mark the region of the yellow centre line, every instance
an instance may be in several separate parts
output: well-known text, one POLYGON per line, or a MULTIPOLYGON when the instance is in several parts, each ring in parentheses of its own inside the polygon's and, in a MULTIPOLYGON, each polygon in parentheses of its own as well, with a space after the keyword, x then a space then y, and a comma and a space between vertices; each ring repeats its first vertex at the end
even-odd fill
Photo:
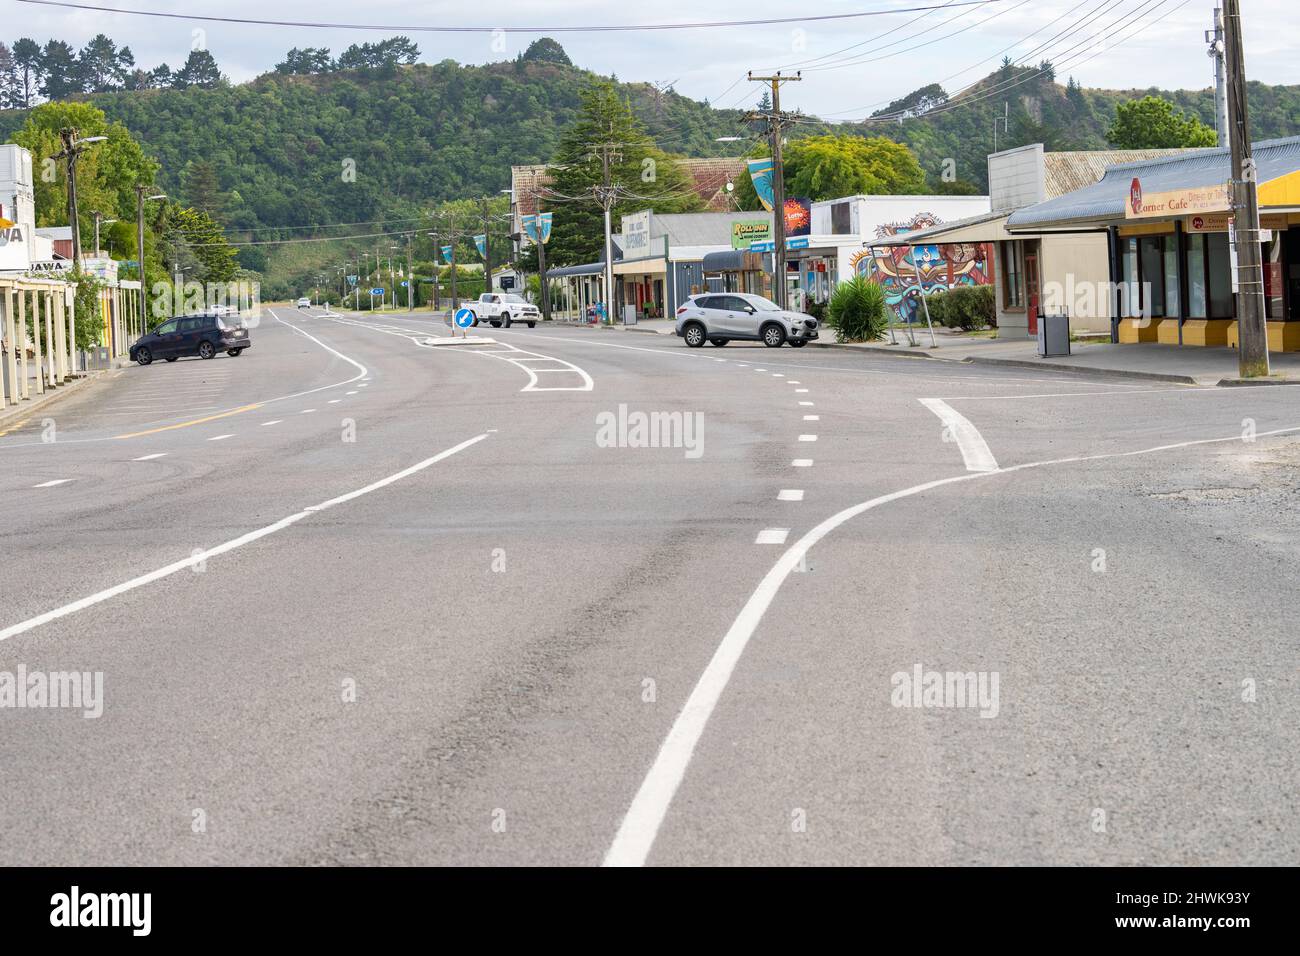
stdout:
POLYGON ((228 417, 261 407, 262 403, 255 403, 210 416, 152 429, 115 436, 115 439, 126 439, 143 436, 196 425, 228 417))

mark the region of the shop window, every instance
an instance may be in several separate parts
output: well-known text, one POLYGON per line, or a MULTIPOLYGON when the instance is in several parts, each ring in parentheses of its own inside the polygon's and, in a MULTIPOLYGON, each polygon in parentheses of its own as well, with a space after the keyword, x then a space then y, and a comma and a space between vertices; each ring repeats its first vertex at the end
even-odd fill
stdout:
POLYGON ((1021 241, 1001 242, 1004 307, 1008 309, 1020 309, 1024 308, 1023 277, 1020 265, 1020 257, 1021 241))
POLYGON ((1188 314, 1190 318, 1202 319, 1207 317, 1207 293, 1205 263, 1205 233, 1195 233, 1187 236, 1187 259, 1189 302, 1188 314))
POLYGON ((1140 294, 1140 276, 1137 238, 1130 237, 1121 240, 1121 257, 1123 302, 1122 315, 1133 318, 1142 314, 1142 300, 1140 294))
POLYGON ((848 235, 851 230, 851 202, 842 202, 831 205, 831 232, 835 235, 848 235))
POLYGON ((1181 316, 1180 286, 1179 282, 1177 236, 1170 235, 1164 237, 1163 250, 1165 316, 1181 316))
POLYGON ((1209 233, 1207 241, 1207 263, 1206 272, 1209 283, 1209 317, 1213 319, 1232 318, 1234 313, 1234 298, 1232 290, 1231 259, 1227 233, 1209 233))
POLYGON ((1165 317, 1165 293, 1163 251, 1163 236, 1143 236, 1138 243, 1141 273, 1143 314, 1158 317, 1165 317))

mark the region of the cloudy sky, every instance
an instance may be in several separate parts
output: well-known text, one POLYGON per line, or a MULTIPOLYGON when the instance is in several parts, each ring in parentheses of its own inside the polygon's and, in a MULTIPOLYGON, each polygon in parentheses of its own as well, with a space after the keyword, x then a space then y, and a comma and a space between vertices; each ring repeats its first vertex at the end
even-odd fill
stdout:
MULTIPOLYGON (((760 0, 739 4, 692 0, 660 0, 655 5, 615 4, 593 0, 480 0, 476 3, 321 0, 83 0, 92 5, 186 14, 186 19, 160 19, 0 0, 8 42, 20 36, 62 39, 79 47, 99 31, 132 48, 139 65, 180 64, 197 38, 213 52, 223 71, 236 83, 271 69, 290 47, 327 46, 337 55, 347 45, 405 32, 419 44, 423 60, 480 63, 510 58, 542 33, 524 28, 548 27, 576 64, 619 79, 672 83, 680 93, 721 106, 748 106, 758 98, 758 88, 742 79, 747 70, 803 69, 803 82, 785 87, 782 105, 833 119, 856 119, 921 86, 938 81, 951 93, 993 69, 1005 53, 1034 64, 1046 56, 1056 64, 1060 80, 1071 74, 1086 86, 1196 88, 1212 85, 1213 75, 1202 34, 1210 24, 1214 0, 997 0, 960 6, 968 0, 952 0, 949 9, 837 20, 708 29, 591 33, 555 33, 554 27, 689 22, 841 14, 943 4, 946 0, 828 0, 816 5, 760 0), (187 19, 194 14, 401 27, 377 31, 216 23, 187 19), (418 26, 488 26, 505 32, 449 35, 417 31, 418 26)), ((1294 53, 1295 0, 1246 0, 1246 55, 1249 78, 1272 84, 1300 84, 1300 58, 1294 53)))

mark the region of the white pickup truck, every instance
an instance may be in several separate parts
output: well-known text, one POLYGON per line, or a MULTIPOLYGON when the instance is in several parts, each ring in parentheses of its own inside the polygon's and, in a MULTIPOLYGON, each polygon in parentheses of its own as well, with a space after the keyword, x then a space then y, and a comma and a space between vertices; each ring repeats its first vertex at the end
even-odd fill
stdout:
POLYGON ((481 321, 490 323, 493 328, 502 327, 509 328, 513 322, 524 322, 532 329, 540 319, 540 313, 537 307, 533 305, 519 295, 507 293, 484 293, 477 300, 465 303, 463 307, 473 311, 475 318, 473 324, 478 325, 481 321))

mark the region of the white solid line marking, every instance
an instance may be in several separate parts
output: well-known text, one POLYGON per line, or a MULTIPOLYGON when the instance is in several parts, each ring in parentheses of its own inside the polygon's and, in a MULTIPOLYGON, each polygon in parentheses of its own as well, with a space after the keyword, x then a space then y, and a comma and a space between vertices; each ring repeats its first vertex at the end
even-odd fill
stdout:
POLYGON ((816 414, 803 415, 803 421, 820 421, 820 416, 816 414))
POLYGON ((817 436, 812 434, 802 434, 798 436, 798 441, 803 442, 813 442, 817 441, 817 436))
POLYGON ((791 462, 793 467, 810 467, 814 464, 812 459, 796 459, 791 462))
POLYGON ((234 437, 234 433, 228 433, 209 438, 206 440, 213 441, 218 441, 234 437))
MULTIPOLYGON (((970 480, 1049 466, 1137 456, 1207 444, 1240 442, 1239 433, 1228 437, 1188 441, 1126 452, 1090 455, 1021 464, 993 472, 970 473, 924 483, 863 502, 830 516, 787 549, 759 584, 724 637, 681 710, 637 792, 604 859, 604 866, 642 866, 645 862, 706 725, 752 635, 785 579, 804 559, 808 551, 824 537, 845 522, 873 508, 936 488, 970 480)), ((1258 434, 1256 438, 1300 432, 1299 426, 1258 434)))
POLYGON ((769 528, 760 531, 755 540, 755 544, 784 544, 788 536, 790 528, 769 528))
POLYGON ((169 453, 153 453, 132 459, 132 461, 145 461, 157 459, 165 456, 169 453))
POLYGON ((52 487, 73 481, 74 479, 56 479, 32 486, 34 488, 45 488, 52 487))
POLYGON ((783 501, 802 501, 804 497, 804 491, 801 489, 782 489, 778 495, 778 500, 783 501))
POLYGON ((795 389, 796 393, 807 393, 809 390, 806 388, 797 388, 799 389, 795 389))
POLYGON ((357 390, 352 390, 347 392, 344 394, 349 396, 357 394, 357 390))
POLYGON ((774 378, 775 377, 782 378, 784 377, 784 373, 772 373, 774 378))
POLYGON ((810 407, 814 407, 815 403, 811 401, 800 401, 797 403, 801 406, 810 407))
POLYGON ((949 434, 956 440, 967 470, 977 472, 990 472, 998 470, 998 465, 990 449, 979 432, 971 422, 942 400, 931 398, 919 399, 920 403, 938 416, 945 426, 945 439, 949 434))
POLYGON ((393 475, 353 492, 305 509, 266 526, 133 579, 1 630, 0 641, 4 640, 87 608, 180 571, 284 529, 312 514, 376 490, 435 464, 487 438, 487 434, 480 434, 393 475))
POLYGON ((272 420, 262 423, 262 427, 273 425, 280 423, 283 420, 272 420))

